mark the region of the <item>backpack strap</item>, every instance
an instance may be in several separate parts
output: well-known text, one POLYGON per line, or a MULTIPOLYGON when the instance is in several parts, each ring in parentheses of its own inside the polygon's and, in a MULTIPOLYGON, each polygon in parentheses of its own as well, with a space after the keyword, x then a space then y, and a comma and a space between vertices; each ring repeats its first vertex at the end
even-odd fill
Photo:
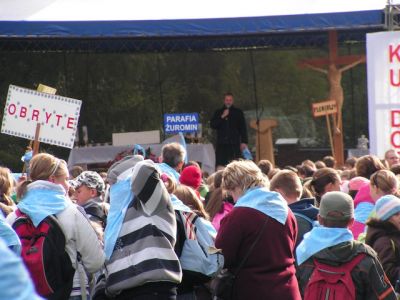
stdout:
POLYGON ((84 209, 86 213, 97 218, 101 220, 104 220, 106 216, 106 215, 102 206, 93 205, 84 209))
POLYGON ((179 258, 181 258, 180 257, 182 253, 184 244, 186 240, 186 236, 185 232, 183 219, 181 215, 181 211, 177 210, 175 210, 175 214, 177 223, 177 227, 176 242, 174 248, 175 251, 179 258))
POLYGON ((314 257, 314 263, 317 269, 321 271, 331 272, 338 273, 342 273, 346 271, 352 271, 356 265, 360 263, 365 257, 367 253, 360 253, 355 257, 351 260, 345 263, 338 266, 333 266, 325 264, 318 262, 314 257))
POLYGON ((26 216, 24 213, 23 214, 19 208, 18 207, 15 211, 16 216, 17 218, 21 217, 26 216))
POLYGON ((79 267, 81 259, 80 258, 80 254, 78 251, 77 255, 76 264, 76 272, 78 272, 79 276, 79 280, 81 295, 81 299, 83 300, 87 300, 87 296, 86 283, 85 278, 86 280, 86 274, 85 274, 83 269, 79 267))

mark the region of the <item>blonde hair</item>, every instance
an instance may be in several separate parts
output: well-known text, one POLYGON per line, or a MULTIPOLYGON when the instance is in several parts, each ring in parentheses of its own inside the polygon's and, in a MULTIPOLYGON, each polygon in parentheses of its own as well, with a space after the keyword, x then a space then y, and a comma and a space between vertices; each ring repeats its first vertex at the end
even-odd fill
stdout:
POLYGON ((398 193, 398 180, 395 174, 392 172, 388 170, 380 170, 371 175, 370 180, 370 185, 377 187, 380 190, 385 194, 392 194, 397 195, 398 193))
POLYGON ((299 199, 302 194, 303 190, 303 188, 300 179, 296 173, 290 170, 281 170, 273 177, 270 183, 270 190, 275 191, 279 190, 285 194, 282 196, 293 196, 299 199))
POLYGON ((20 185, 17 190, 17 198, 20 199, 23 197, 26 192, 27 186, 31 182, 39 180, 48 180, 52 176, 57 178, 68 175, 68 171, 67 164, 64 160, 61 160, 50 154, 45 153, 41 153, 36 155, 31 159, 30 164, 30 169, 29 180, 27 180, 20 185))
POLYGON ((253 161, 245 160, 237 160, 239 161, 234 161, 228 164, 224 170, 223 175, 222 184, 222 188, 228 191, 232 191, 236 188, 238 188, 243 192, 244 192, 253 187, 265 187, 269 188, 269 181, 267 177, 263 175, 262 171, 259 168, 253 161))
POLYGON ((170 177, 165 173, 163 173, 160 177, 169 194, 174 194, 175 191, 177 186, 176 182, 170 177))
POLYGON ((208 220, 209 220, 209 216, 207 212, 205 210, 203 204, 193 189, 187 186, 181 184, 177 186, 174 193, 178 198, 180 200, 186 205, 192 209, 196 214, 208 220))
POLYGON ((12 194, 14 183, 13 185, 14 180, 9 169, 4 167, 0 167, 0 202, 1 202, 8 206, 12 206, 13 202, 10 197, 11 197, 11 192, 12 194))

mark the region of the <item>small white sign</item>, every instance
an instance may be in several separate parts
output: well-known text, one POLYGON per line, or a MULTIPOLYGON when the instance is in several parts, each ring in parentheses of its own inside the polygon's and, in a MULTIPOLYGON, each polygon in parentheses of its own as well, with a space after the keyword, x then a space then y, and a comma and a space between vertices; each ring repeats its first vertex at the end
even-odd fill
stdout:
POLYGON ((312 112, 314 117, 324 116, 326 115, 333 114, 337 113, 337 105, 335 100, 329 100, 327 101, 315 103, 312 104, 312 112))
POLYGON ((40 92, 12 85, 10 85, 7 96, 1 130, 2 133, 33 140, 35 137, 36 124, 41 123, 39 141, 42 142, 68 148, 73 148, 80 111, 82 101, 70 98, 40 92))

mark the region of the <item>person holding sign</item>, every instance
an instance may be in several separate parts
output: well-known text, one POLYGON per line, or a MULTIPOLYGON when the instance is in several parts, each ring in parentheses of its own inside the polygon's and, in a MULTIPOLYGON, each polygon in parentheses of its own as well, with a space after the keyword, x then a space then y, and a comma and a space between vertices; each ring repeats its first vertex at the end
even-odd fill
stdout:
POLYGON ((242 151, 247 148, 248 141, 246 124, 243 112, 241 109, 237 108, 233 105, 234 101, 233 94, 228 92, 224 96, 224 106, 221 108, 216 110, 210 122, 211 128, 217 130, 216 157, 216 166, 224 166, 231 161, 242 157, 241 152, 242 151))

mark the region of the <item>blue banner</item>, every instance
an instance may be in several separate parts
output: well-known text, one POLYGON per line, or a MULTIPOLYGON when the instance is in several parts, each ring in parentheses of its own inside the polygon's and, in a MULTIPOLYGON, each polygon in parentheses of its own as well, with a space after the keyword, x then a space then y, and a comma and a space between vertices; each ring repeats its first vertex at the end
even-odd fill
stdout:
POLYGON ((173 134, 181 132, 184 133, 193 133, 198 131, 199 127, 199 113, 182 113, 180 114, 164 114, 164 132, 167 134, 173 134))

